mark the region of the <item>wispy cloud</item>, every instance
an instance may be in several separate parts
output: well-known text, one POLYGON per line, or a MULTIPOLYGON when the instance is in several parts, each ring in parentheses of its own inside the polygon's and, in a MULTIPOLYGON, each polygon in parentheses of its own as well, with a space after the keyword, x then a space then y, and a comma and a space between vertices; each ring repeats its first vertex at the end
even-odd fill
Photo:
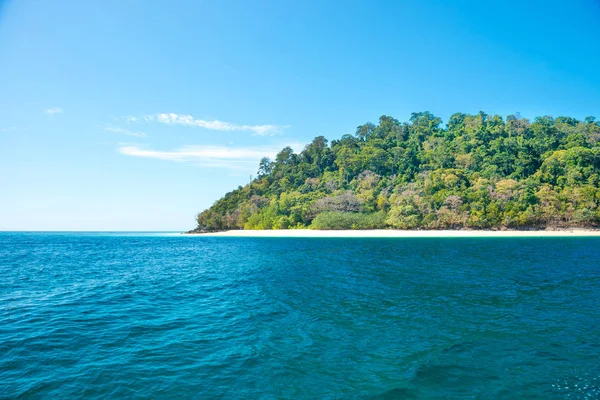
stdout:
POLYGON ((289 126, 275 125, 270 124, 266 125, 242 125, 216 120, 207 120, 197 119, 190 115, 186 115, 171 113, 161 113, 154 115, 149 115, 142 117, 125 117, 126 122, 137 122, 142 120, 149 122, 153 121, 170 125, 179 125, 202 128, 210 130, 223 131, 249 131, 256 135, 272 135, 280 133, 289 126))
POLYGON ((10 126, 6 127, 0 128, 0 132, 12 132, 17 130, 16 126, 10 126))
MULTIPOLYGON (((122 145, 117 149, 121 154, 129 156, 158 159, 179 162, 194 162, 206 167, 216 167, 232 169, 242 169, 246 170, 255 168, 259 160, 263 157, 268 157, 273 158, 285 146, 270 146, 239 148, 222 146, 186 146, 173 150, 169 150, 163 151, 143 148, 133 145, 122 145)), ((298 144, 294 144, 290 146, 298 150, 302 146, 298 144)))
POLYGON ((62 113, 65 111, 61 108, 57 107, 53 107, 51 108, 47 108, 43 110, 44 113, 48 115, 53 116, 53 115, 62 113))
POLYGON ((147 134, 143 132, 137 132, 131 131, 127 129, 116 127, 104 127, 103 129, 106 131, 116 133, 137 137, 147 137, 147 134))
POLYGON ((122 119, 127 123, 134 123, 140 121, 140 119, 139 117, 131 116, 126 116, 122 119))

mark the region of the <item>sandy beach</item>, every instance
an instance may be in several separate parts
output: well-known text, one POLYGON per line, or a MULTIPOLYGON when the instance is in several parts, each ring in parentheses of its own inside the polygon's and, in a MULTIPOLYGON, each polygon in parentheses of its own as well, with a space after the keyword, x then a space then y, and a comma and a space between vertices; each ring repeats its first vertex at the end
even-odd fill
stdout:
POLYGON ((193 235, 215 237, 328 237, 332 238, 337 237, 407 238, 428 238, 483 237, 600 237, 600 230, 578 229, 550 230, 536 230, 526 231, 506 230, 502 231, 480 230, 323 230, 296 229, 292 230, 233 230, 213 233, 189 234, 193 235))

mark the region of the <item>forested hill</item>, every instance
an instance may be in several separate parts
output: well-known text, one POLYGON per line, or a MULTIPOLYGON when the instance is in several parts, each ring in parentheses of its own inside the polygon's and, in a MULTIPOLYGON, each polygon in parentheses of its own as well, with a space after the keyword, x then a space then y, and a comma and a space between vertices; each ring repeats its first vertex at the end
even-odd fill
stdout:
POLYGON ((531 121, 512 114, 506 118, 481 112, 477 115, 453 114, 445 127, 440 119, 428 112, 412 113, 409 122, 401 122, 389 116, 382 116, 377 125, 367 123, 358 127, 356 131, 330 143, 322 136, 317 137, 297 155, 287 146, 272 160, 262 158, 257 178, 247 185, 228 193, 211 207, 199 214, 197 231, 233 229, 277 229, 310 227, 316 229, 365 229, 386 228, 409 229, 488 229, 503 228, 592 227, 600 224, 600 191, 598 187, 600 176, 600 124, 591 116, 582 121, 568 117, 538 117, 531 121))

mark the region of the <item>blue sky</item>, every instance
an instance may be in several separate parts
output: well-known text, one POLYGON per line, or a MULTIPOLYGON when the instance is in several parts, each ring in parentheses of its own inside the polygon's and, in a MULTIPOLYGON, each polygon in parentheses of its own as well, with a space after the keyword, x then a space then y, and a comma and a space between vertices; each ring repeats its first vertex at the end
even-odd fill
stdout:
POLYGON ((405 121, 413 111, 430 111, 445 119, 454 112, 536 115, 600 116, 600 2, 592 0, 556 1, 325 1, 31 1, 0 1, 0 230, 184 230, 193 228, 195 215, 226 192, 248 182, 262 155, 272 155, 287 144, 298 150, 316 135, 336 138, 385 113, 405 121))

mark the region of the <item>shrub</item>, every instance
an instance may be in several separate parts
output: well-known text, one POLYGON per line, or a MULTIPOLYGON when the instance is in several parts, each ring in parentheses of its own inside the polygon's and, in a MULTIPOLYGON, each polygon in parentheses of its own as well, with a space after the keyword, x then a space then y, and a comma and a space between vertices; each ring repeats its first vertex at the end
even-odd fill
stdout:
POLYGON ((385 213, 382 211, 374 213, 353 213, 349 212, 329 211, 317 215, 310 226, 312 229, 327 230, 354 229, 381 229, 385 228, 385 213))

